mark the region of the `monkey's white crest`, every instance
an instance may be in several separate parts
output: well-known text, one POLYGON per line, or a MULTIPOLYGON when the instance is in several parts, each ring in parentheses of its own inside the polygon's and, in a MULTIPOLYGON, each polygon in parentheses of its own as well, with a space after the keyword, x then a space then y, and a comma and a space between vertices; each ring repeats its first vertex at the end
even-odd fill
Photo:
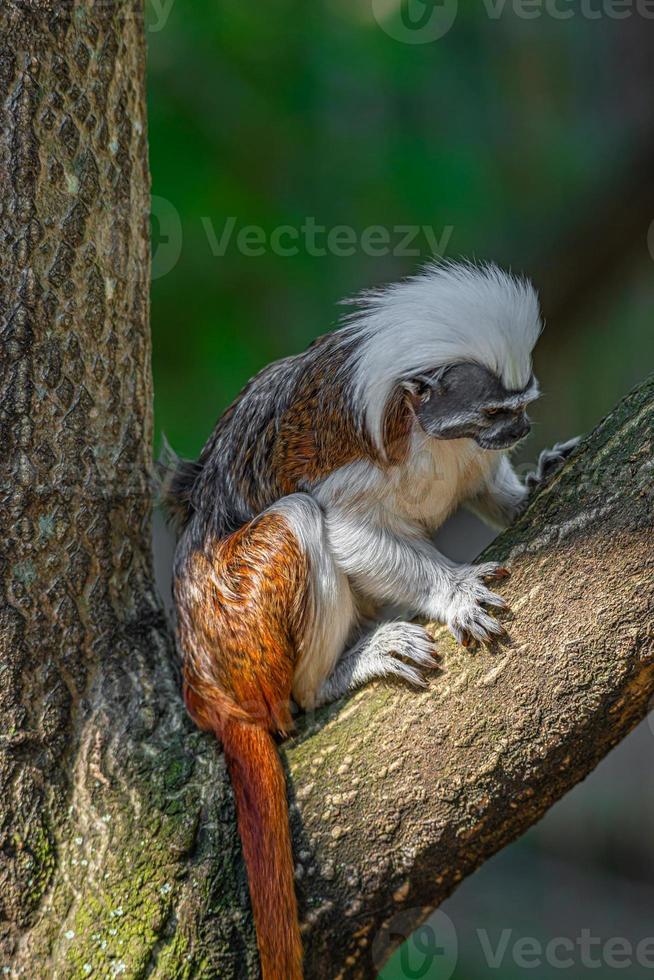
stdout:
POLYGON ((389 396, 402 379, 454 362, 470 361, 479 363, 495 373, 507 388, 519 390, 528 384, 532 369, 532 352, 542 328, 538 299, 535 289, 529 281, 504 271, 493 264, 483 264, 441 262, 430 264, 416 276, 382 289, 367 292, 352 301, 362 309, 349 318, 349 325, 359 333, 360 345, 354 377, 355 400, 364 414, 369 432, 377 444, 381 446, 384 414, 389 396))

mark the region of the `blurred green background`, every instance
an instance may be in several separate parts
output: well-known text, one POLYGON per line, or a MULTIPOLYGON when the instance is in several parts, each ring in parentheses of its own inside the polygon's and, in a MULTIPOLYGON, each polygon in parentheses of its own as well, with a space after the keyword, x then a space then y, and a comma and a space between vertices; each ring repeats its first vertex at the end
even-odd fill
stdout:
MULTIPOLYGON (((228 0, 148 5, 151 170, 153 177, 153 263, 152 312, 156 426, 182 454, 197 455, 219 415, 249 377, 270 360, 297 351, 336 323, 340 298, 415 271, 430 254, 430 233, 450 256, 489 258, 531 275, 541 292, 547 325, 535 364, 545 395, 534 411, 537 427, 522 456, 533 460, 541 446, 591 428, 654 363, 652 221, 654 217, 654 22, 638 8, 597 0, 552 6, 442 1, 454 22, 438 41, 406 43, 407 13, 398 0, 268 0, 265 7, 228 0), (362 245, 374 225, 387 237, 388 247, 362 245), (410 254, 401 249, 401 226, 416 226, 410 254), (301 230, 308 222, 325 228, 312 243, 301 230), (325 248, 328 230, 345 225, 339 240, 325 248), (244 227, 257 228, 242 248, 244 227)), ((510 950, 519 937, 579 936, 584 927, 606 938, 654 936, 653 738, 646 725, 536 829, 481 870, 444 906, 460 938, 456 978, 475 980, 490 973, 476 929, 486 929, 494 947, 503 928, 514 930, 499 976, 614 975, 612 967, 520 968, 510 950)), ((382 973, 385 979, 407 977, 447 978, 450 964, 407 950, 382 973)), ((413 24, 440 6, 414 0, 413 24)), ((458 551, 475 551, 459 527, 458 551)), ((633 964, 629 977, 652 973, 633 964)))

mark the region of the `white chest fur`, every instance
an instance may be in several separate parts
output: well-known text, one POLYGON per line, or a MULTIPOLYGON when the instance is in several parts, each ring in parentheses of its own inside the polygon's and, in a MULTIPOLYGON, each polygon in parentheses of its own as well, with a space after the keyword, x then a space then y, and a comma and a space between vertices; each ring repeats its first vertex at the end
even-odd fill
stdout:
POLYGON ((343 508, 361 513, 375 514, 387 526, 399 522, 435 530, 466 499, 476 494, 499 464, 501 455, 483 451, 471 440, 438 441, 430 438, 417 428, 413 435, 409 454, 402 464, 382 469, 367 461, 362 461, 346 466, 332 474, 312 492, 324 509, 343 508))
POLYGON ((433 440, 418 430, 413 434, 411 449, 406 461, 391 476, 388 505, 394 512, 410 521, 415 521, 432 530, 440 526, 443 522, 465 499, 475 495, 499 462, 499 456, 481 450, 472 440, 465 439, 448 441, 433 440))

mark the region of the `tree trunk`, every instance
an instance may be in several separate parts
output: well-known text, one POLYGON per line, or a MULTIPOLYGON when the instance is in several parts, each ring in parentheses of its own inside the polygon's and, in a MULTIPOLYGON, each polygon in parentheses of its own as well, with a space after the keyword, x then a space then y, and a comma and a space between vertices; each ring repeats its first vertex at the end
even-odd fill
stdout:
MULTIPOLYGON (((2 447, 0 603, 0 904, 0 967, 7 976, 30 978, 257 978, 258 964, 231 793, 216 744, 190 727, 181 704, 170 638, 154 591, 150 557, 151 389, 148 320, 148 198, 142 9, 137 3, 5 2, 0 15, 1 159, 3 220, 0 397, 2 447)), ((349 700, 306 720, 285 750, 309 977, 372 977, 396 941, 398 912, 404 935, 444 899, 464 876, 533 823, 644 716, 654 685, 651 582, 652 566, 654 383, 648 382, 623 402, 518 524, 492 547, 493 556, 511 563, 512 647, 494 652, 463 653, 439 632, 445 668, 422 694, 389 684, 372 685, 349 700)))
POLYGON ((3 479, 0 488, 0 847, 0 971, 27 978, 210 976, 217 956, 225 955, 225 975, 257 960, 247 918, 248 895, 233 827, 231 799, 214 745, 192 732, 180 702, 168 632, 153 586, 150 551, 152 401, 148 315, 149 269, 149 185, 146 136, 143 12, 141 2, 5 2, 0 15, 1 162, 3 214, 0 404, 3 479))

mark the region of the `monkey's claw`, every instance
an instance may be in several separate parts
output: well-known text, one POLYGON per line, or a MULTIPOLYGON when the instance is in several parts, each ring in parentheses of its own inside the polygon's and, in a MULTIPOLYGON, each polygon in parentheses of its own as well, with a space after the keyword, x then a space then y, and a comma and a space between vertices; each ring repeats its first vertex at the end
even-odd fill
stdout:
POLYGON ((486 643, 505 639, 507 635, 504 626, 490 613, 489 609, 507 610, 507 603, 502 597, 489 589, 487 585, 507 578, 510 573, 506 568, 490 563, 475 566, 469 566, 461 570, 461 576, 450 598, 445 620, 458 643, 468 648, 475 642, 486 643))

